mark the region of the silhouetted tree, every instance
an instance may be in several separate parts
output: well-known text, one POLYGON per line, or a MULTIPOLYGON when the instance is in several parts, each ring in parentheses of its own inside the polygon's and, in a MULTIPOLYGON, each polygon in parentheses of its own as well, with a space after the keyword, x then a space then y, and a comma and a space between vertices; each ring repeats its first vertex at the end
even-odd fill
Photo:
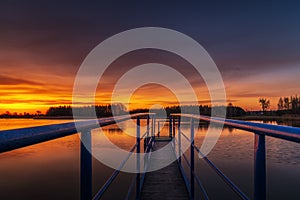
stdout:
POLYGON ((299 113, 300 115, 300 97, 299 99, 298 95, 294 95, 296 96, 285 97, 280 97, 279 101, 278 102, 278 111, 281 111, 278 113, 285 114, 289 114, 293 113, 294 114, 299 113), (281 104, 281 100, 282 102, 282 107, 281 104))
POLYGON ((296 95, 295 97, 291 96, 290 98, 291 110, 293 114, 294 112, 294 114, 299 112, 298 107, 299 109, 300 102, 298 96, 296 95))
POLYGON ((277 105, 278 106, 278 110, 283 110, 284 108, 284 102, 281 96, 280 98, 277 105))
POLYGON ((227 117, 235 117, 244 115, 246 113, 244 109, 240 108, 241 107, 233 106, 232 102, 231 104, 230 102, 227 107, 227 114, 226 112, 227 117))
POLYGON ((287 110, 289 110, 289 104, 290 106, 289 99, 288 97, 284 97, 284 108, 287 110))
POLYGON ((264 113, 265 113, 265 112, 270 106, 270 100, 269 100, 265 98, 260 98, 259 101, 260 104, 264 113))

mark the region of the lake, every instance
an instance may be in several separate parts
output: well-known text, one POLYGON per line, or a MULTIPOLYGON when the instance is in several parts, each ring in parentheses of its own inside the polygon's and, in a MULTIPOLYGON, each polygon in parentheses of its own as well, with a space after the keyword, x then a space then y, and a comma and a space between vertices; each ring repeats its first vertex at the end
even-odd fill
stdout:
MULTIPOLYGON (((78 134, 58 139, 0 154, 0 199, 79 199, 79 152, 80 142, 78 134)), ((253 133, 225 127, 216 145, 208 156, 241 190, 253 199, 253 164, 254 156, 253 151, 254 141, 254 137, 253 133)), ((300 179, 300 144, 267 137, 266 143, 267 155, 267 199, 300 199, 300 191, 298 186, 300 179)), ((239 199, 216 174, 201 160, 196 159, 195 170, 201 179, 208 194, 211 199, 239 199)), ((103 199, 124 199, 127 193, 128 187, 133 177, 133 174, 127 173, 121 173, 106 192, 103 199)), ((103 128, 103 133, 115 144, 124 149, 129 150, 135 142, 135 138, 128 135, 121 130, 115 125, 111 125, 103 128)), ((22 119, 0 119, 0 130, 40 125, 60 123, 66 122, 71 120, 44 120, 22 119)), ((114 170, 93 159, 93 193, 96 193, 114 170)), ((195 145, 200 146, 207 130, 207 125, 203 124, 196 129, 195 145)), ((93 149, 99 148, 99 139, 102 137, 97 129, 92 130, 93 145, 93 149)), ((135 127, 131 127, 128 122, 122 122, 121 125, 125 130, 125 132, 135 132, 135 127)), ((182 125, 182 131, 189 134, 189 126, 182 125)), ((168 128, 166 125, 162 131, 162 135, 168 133, 168 128)), ((144 133, 146 122, 142 119, 143 131, 144 133)), ((190 155, 188 150, 185 155, 190 155)), ((195 194, 199 197, 199 192, 195 194)))

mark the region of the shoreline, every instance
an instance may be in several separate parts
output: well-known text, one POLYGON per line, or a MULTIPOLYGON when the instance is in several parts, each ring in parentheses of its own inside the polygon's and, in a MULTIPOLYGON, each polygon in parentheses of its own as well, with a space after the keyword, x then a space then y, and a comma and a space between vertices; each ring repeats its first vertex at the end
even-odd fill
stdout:
POLYGON ((227 119, 242 120, 246 120, 244 121, 251 120, 255 120, 272 121, 283 121, 287 120, 300 121, 300 116, 242 116, 238 117, 231 117, 227 119))
MULTIPOLYGON (((300 121, 300 117, 299 115, 295 116, 257 116, 248 115, 244 116, 234 117, 229 117, 226 119, 241 120, 246 120, 244 121, 251 120, 258 120, 275 121, 282 121, 289 120, 296 121, 300 121)), ((45 119, 49 120, 53 119, 54 120, 72 120, 74 119, 73 116, 35 116, 31 117, 0 117, 0 119, 28 119, 41 120, 45 119)), ((82 117, 79 119, 95 119, 92 117, 82 117)))

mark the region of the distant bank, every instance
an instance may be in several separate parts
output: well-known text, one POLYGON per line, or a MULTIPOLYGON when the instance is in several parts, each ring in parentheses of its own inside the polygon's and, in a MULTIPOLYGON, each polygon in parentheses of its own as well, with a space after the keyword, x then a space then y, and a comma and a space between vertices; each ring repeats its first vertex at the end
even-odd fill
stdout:
POLYGON ((300 121, 300 115, 291 115, 275 116, 271 116, 259 115, 261 116, 257 115, 244 115, 246 116, 230 117, 230 119, 245 120, 257 120, 270 121, 287 120, 295 120, 300 121))
MULTIPOLYGON (((64 119, 71 119, 69 120, 73 119, 73 116, 49 116, 43 115, 45 116, 34 116, 33 119, 38 119, 36 120, 41 119, 47 119, 51 120, 51 119, 55 120, 64 119)), ((93 117, 85 116, 87 117, 82 116, 82 117, 79 118, 82 119, 94 119, 93 117)))
MULTIPOLYGON (((270 121, 287 120, 295 120, 300 121, 300 115, 292 115, 274 116, 273 116, 255 115, 244 115, 246 116, 231 117, 227 117, 228 119, 245 120, 257 120, 270 121)), ((74 118, 71 116, 36 116, 32 118, 35 119, 72 119, 74 118)), ((85 116, 87 117, 82 116, 81 119, 93 119, 93 117, 85 116)))

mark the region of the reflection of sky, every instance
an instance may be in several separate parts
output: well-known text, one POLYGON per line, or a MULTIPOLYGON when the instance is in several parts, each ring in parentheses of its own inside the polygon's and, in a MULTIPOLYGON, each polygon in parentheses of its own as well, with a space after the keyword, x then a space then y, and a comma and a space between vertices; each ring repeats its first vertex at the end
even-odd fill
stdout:
MULTIPOLYGON (((224 79, 229 101, 249 109, 258 109, 258 97, 262 96, 271 97, 272 108, 276 107, 278 97, 284 95, 288 96, 299 93, 297 77, 299 73, 300 44, 299 3, 272 3, 272 4, 236 2, 232 3, 193 3, 174 4, 158 2, 130 4, 120 3, 120 5, 97 2, 82 4, 75 2, 69 3, 52 1, 40 3, 16 2, 0 2, 0 22, 1 26, 0 37, 0 113, 6 110, 17 111, 34 111, 38 109, 44 110, 51 105, 69 104, 71 99, 73 80, 82 61, 90 50, 106 38, 121 31, 133 28, 147 26, 158 26, 178 30, 190 36, 199 42, 210 54, 219 68, 224 79)), ((195 82, 194 86, 201 94, 198 100, 206 102, 210 100, 203 82, 193 76, 193 72, 177 60, 161 53, 147 53, 148 57, 142 53, 136 53, 115 63, 114 67, 103 81, 107 84, 103 88, 110 88, 111 84, 124 67, 153 60, 165 63, 185 71, 190 80, 195 82)), ((106 103, 109 99, 109 92, 104 91, 97 94, 100 102, 106 103)), ((156 93, 160 94, 163 90, 157 89, 156 93)), ((147 92, 136 94, 141 97, 147 92)))
MULTIPOLYGON (((79 138, 76 134, 69 136, 12 151, 0 154, 0 199, 48 199, 74 199, 79 198, 79 165, 80 161, 79 142, 79 138), (20 192, 15 192, 16 188, 20 192)), ((254 154, 253 150, 254 142, 254 134, 248 132, 235 129, 224 128, 217 144, 208 156, 224 173, 250 197, 253 193, 253 164, 254 154)), ((266 143, 267 155, 268 198, 273 199, 293 199, 300 196, 298 184, 300 175, 299 167, 300 165, 299 151, 300 146, 296 143, 288 142, 281 140, 267 137, 266 143), (284 184, 278 184, 279 179, 284 184)), ((225 196, 232 199, 237 197, 208 166, 203 160, 195 159, 195 169, 210 196, 215 199, 223 199, 225 196)), ((105 145, 100 146, 99 140, 105 135, 115 144, 124 149, 129 150, 135 143, 135 138, 123 133, 113 134, 109 134, 110 130, 115 132, 117 125, 109 125, 104 128, 102 134, 96 129, 93 130, 92 139, 93 149, 98 148, 107 148, 105 145)), ((105 193, 109 196, 103 199, 119 199, 121 194, 125 196, 132 179, 133 174, 128 173, 125 177, 121 173, 111 186, 112 188, 105 193), (117 188, 118 193, 115 192, 117 188)), ((106 181, 109 176, 113 173, 113 169, 107 167, 93 158, 93 176, 94 192, 96 192, 106 181)), ((207 126, 203 125, 195 131, 195 145, 200 147, 207 130, 207 126)), ((134 133, 135 127, 130 126, 127 122, 123 122, 119 125, 127 131, 134 133)), ((190 130, 188 123, 180 127, 184 133, 188 135, 190 130)), ((160 135, 167 135, 169 130, 167 124, 160 135)), ((141 120, 143 132, 145 131, 146 120, 141 120)), ((184 153, 189 157, 189 149, 184 153)), ((40 123, 35 120, 36 126, 40 123)), ((15 126, 12 123, 8 128, 15 126)), ((23 126, 28 124, 24 121, 23 126)), ((184 141, 184 136, 180 138, 184 141)))

